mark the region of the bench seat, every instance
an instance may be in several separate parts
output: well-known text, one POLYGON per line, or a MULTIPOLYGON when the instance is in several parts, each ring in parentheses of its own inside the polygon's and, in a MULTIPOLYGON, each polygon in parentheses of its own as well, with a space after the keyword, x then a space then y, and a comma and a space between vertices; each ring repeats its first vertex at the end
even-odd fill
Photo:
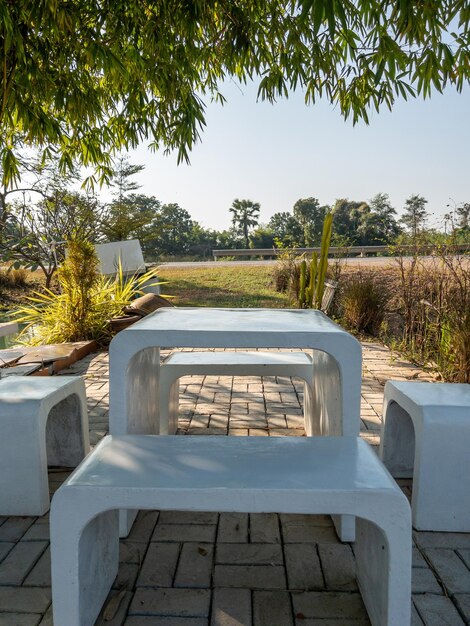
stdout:
POLYGON ((179 378, 189 375, 220 376, 280 376, 301 378, 304 382, 304 409, 305 429, 308 435, 312 435, 314 430, 311 412, 312 404, 311 400, 313 373, 313 366, 311 357, 304 352, 228 351, 204 351, 176 352, 172 354, 162 363, 160 371, 160 413, 158 429, 158 434, 175 434, 178 428, 179 378))
POLYGON ((118 509, 147 509, 259 513, 348 514, 357 516, 357 539, 355 545, 358 583, 373 626, 408 626, 410 622, 411 582, 411 536, 410 509, 407 500, 370 447, 360 439, 350 437, 290 438, 126 435, 106 437, 55 494, 51 510, 52 583, 54 622, 57 626, 92 626, 106 598, 118 569, 118 509))
POLYGON ((469 470, 470 448, 470 384, 387 381, 384 392, 384 417, 381 440, 380 457, 393 476, 400 478, 413 478, 412 503, 413 525, 419 530, 457 532, 470 532, 470 474, 469 470))
POLYGON ((76 467, 89 451, 89 436, 85 386, 82 378, 77 376, 37 377, 10 376, 0 380, 0 516, 40 516, 47 512, 49 504, 48 466, 76 467))

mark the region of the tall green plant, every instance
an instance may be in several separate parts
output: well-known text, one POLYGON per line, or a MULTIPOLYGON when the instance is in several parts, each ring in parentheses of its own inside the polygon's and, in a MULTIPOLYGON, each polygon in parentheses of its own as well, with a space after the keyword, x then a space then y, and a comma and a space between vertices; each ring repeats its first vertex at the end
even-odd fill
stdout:
POLYGON ((61 292, 57 294, 48 289, 27 298, 28 304, 21 306, 15 314, 16 321, 27 324, 21 336, 25 343, 32 345, 59 343, 87 340, 95 340, 104 345, 111 339, 111 330, 109 320, 122 314, 123 308, 129 304, 137 295, 141 295, 143 285, 156 278, 155 269, 140 276, 125 277, 120 264, 115 278, 108 279, 99 273, 98 266, 99 262, 93 245, 86 241, 71 241, 68 245, 67 258, 58 272, 58 280, 61 292), (33 333, 27 334, 32 327, 33 333))
POLYGON ((324 218, 320 251, 319 257, 315 251, 308 265, 305 259, 300 263, 300 275, 298 293, 298 304, 299 308, 312 308, 321 309, 326 277, 328 266, 328 256, 331 239, 333 219, 333 213, 329 212, 324 218))

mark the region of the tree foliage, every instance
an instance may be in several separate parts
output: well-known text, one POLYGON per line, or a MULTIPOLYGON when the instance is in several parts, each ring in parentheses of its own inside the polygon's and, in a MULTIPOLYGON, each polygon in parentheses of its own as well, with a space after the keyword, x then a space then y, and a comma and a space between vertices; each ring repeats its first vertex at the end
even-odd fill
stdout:
POLYGON ((417 194, 414 194, 408 198, 405 202, 404 212, 400 220, 404 224, 409 228, 412 237, 415 239, 419 233, 424 227, 427 216, 427 211, 425 206, 428 202, 424 197, 417 194))
POLYGON ((293 215, 300 225, 303 233, 303 247, 319 246, 321 241, 323 225, 324 219, 330 207, 324 206, 320 206, 318 199, 311 197, 304 199, 299 199, 295 204, 293 208, 293 215))
POLYGON ((247 199, 235 199, 232 204, 229 210, 232 214, 232 222, 234 226, 243 237, 245 245, 245 249, 249 247, 249 233, 250 229, 258 224, 259 213, 260 209, 260 204, 247 199))
POLYGON ((42 270, 46 280, 46 287, 50 286, 51 280, 60 263, 65 259, 66 242, 74 237, 81 240, 96 241, 98 235, 99 219, 99 207, 95 199, 76 192, 67 191, 63 189, 56 189, 52 194, 35 205, 28 203, 14 202, 10 208, 8 227, 5 231, 3 240, 0 244, 0 253, 5 260, 12 261, 17 265, 42 270))
POLYGON ((309 104, 321 97, 338 106, 343 116, 367 120, 370 108, 392 107, 396 99, 419 95, 428 97, 433 89, 440 91, 448 84, 459 90, 470 80, 470 13, 467 0, 433 0, 425 4, 409 0, 364 0, 337 2, 322 0, 193 0, 189 2, 152 0, 117 2, 109 0, 41 0, 0 0, 0 160, 5 182, 14 181, 19 176, 17 147, 23 143, 40 145, 46 158, 57 150, 62 168, 71 166, 76 157, 85 165, 99 165, 98 177, 110 174, 110 155, 147 139, 153 148, 177 149, 179 159, 186 159, 204 124, 204 98, 224 99, 219 87, 224 78, 258 79, 260 97, 271 102, 300 86, 309 104))

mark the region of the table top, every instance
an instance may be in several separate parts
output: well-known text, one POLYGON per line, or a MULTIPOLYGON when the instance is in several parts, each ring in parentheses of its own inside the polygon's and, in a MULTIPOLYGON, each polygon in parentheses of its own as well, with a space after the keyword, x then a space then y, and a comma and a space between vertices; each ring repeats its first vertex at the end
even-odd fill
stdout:
POLYGON ((319 310, 277 309, 207 308, 196 307, 192 308, 182 308, 162 308, 147 316, 127 330, 132 331, 149 330, 172 331, 181 331, 242 332, 260 333, 273 332, 343 332, 347 332, 319 310))
POLYGON ((359 344, 355 338, 320 311, 316 310, 274 309, 182 308, 162 308, 144 318, 130 327, 122 331, 112 340, 111 349, 126 344, 130 346, 139 340, 143 344, 165 347, 223 347, 227 348, 262 347, 318 348, 323 349, 336 343, 353 345, 353 350, 360 350, 359 344))

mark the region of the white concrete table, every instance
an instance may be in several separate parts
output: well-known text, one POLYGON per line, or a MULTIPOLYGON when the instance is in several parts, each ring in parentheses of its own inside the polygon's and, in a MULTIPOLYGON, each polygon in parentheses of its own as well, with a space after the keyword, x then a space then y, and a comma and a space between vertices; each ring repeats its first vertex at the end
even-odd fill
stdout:
POLYGON ((158 434, 160 357, 160 348, 201 348, 252 349, 265 348, 306 349, 312 352, 314 377, 312 381, 315 421, 317 425, 315 434, 328 435, 357 436, 359 432, 362 355, 360 344, 355 338, 319 311, 313 310, 182 308, 159 310, 119 333, 110 344, 110 432, 115 435, 134 434, 158 434))
MULTIPOLYGON (((160 348, 201 348, 252 349, 264 348, 305 349, 311 351, 313 363, 312 400, 310 414, 314 416, 315 428, 311 434, 356 437, 360 427, 360 404, 362 361, 361 347, 357 340, 320 311, 313 310, 185 308, 173 308, 159 310, 119 333, 112 341, 110 347, 110 432, 114 435, 137 434, 158 434, 159 408, 160 348)), ((343 516, 341 520, 334 520, 342 541, 354 540, 354 521, 343 516)), ((123 535, 126 531, 123 523, 120 528, 123 535)))

